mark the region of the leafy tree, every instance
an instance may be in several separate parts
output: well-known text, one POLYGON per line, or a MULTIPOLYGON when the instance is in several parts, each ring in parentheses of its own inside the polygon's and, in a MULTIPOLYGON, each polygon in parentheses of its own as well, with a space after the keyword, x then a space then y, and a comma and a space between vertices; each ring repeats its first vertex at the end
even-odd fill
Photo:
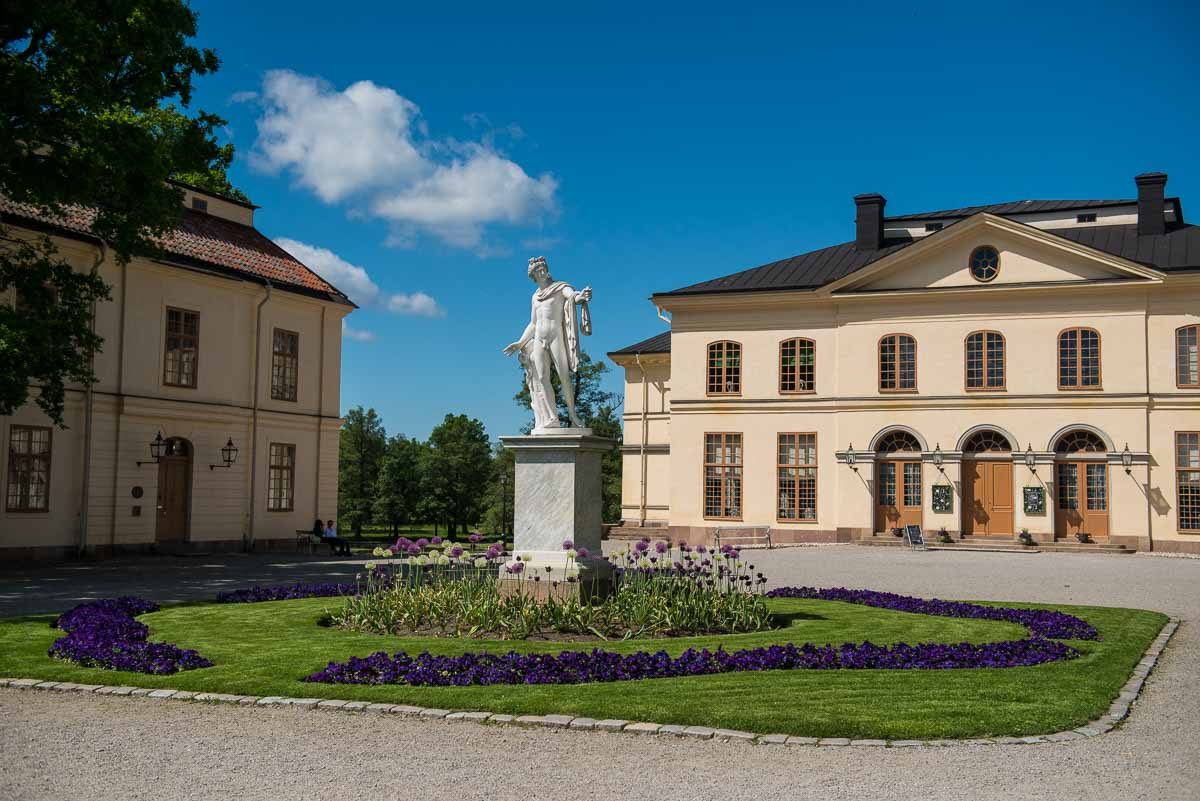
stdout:
POLYGON ((387 441, 386 434, 381 418, 373 408, 366 410, 359 406, 348 411, 340 433, 338 514, 340 527, 350 525, 355 537, 361 537, 362 526, 372 520, 372 509, 387 441))
POLYGON ((483 512, 485 491, 491 476, 491 446, 482 422, 463 415, 448 414, 431 433, 428 454, 424 465, 425 492, 428 497, 427 508, 437 511, 447 524, 447 534, 453 536, 468 529, 470 525, 479 522, 483 512))
POLYGON ((398 435, 388 440, 374 488, 373 513, 375 520, 389 524, 393 535, 398 534, 399 525, 415 522, 419 511, 422 489, 422 466, 427 446, 419 440, 398 435))
POLYGON ((483 522, 484 530, 490 533, 508 536, 514 531, 515 471, 515 454, 498 443, 494 449, 492 461, 492 473, 485 503, 487 508, 483 522))
MULTIPOLYGON (((188 116, 193 78, 219 69, 216 53, 187 44, 196 33, 196 15, 183 0, 6 0, 0 8, 0 195, 51 216, 61 215, 69 205, 87 206, 94 212, 89 228, 119 262, 158 252, 157 240, 173 226, 182 208, 182 193, 165 182, 176 175, 236 194, 224 174, 233 157, 232 145, 219 145, 215 134, 225 121, 204 111, 188 116)), ((0 415, 11 414, 29 399, 31 385, 37 385, 36 404, 61 427, 65 384, 94 382, 90 356, 102 343, 90 329, 93 304, 109 297, 107 287, 95 273, 75 273, 45 236, 30 240, 0 226, 0 294, 16 287, 20 308, 0 307, 0 415)))
MULTIPOLYGON (((623 440, 623 432, 618 412, 622 401, 617 393, 603 391, 602 378, 609 371, 606 361, 594 362, 586 352, 581 352, 578 369, 574 377, 575 401, 577 414, 586 427, 591 428, 596 435, 616 440, 614 449, 602 457, 602 520, 615 522, 621 519, 621 487, 622 465, 620 445, 623 440)), ((565 426, 570 424, 558 377, 552 371, 552 381, 557 401, 560 422, 565 426)), ((531 411, 530 394, 522 372, 521 390, 513 397, 518 405, 531 411)), ((527 433, 533 429, 532 420, 522 429, 527 433)))

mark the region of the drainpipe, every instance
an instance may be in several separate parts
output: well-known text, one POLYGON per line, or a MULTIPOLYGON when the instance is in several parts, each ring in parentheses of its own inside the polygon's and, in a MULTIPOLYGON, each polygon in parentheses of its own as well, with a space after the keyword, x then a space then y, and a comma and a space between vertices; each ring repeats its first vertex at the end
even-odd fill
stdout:
MULTIPOLYGON (((90 482, 93 427, 94 382, 89 381, 85 390, 83 479, 82 483, 78 553, 81 557, 86 553, 90 495, 90 482)), ((98 244, 98 252, 90 272, 93 279, 98 273, 100 264, 107 258, 107 245, 101 240, 98 244)), ((95 336, 97 304, 93 298, 90 311, 90 333, 95 336)), ((90 374, 94 372, 95 347, 89 347, 88 361, 90 374)))
POLYGON ((317 413, 316 446, 314 496, 314 517, 320 517, 321 461, 323 430, 323 404, 324 380, 324 359, 326 316, 327 308, 322 304, 321 311, 321 333, 319 339, 317 413))
POLYGON ((256 310, 256 326, 255 347, 253 363, 254 368, 252 410, 252 422, 250 442, 251 452, 251 474, 249 503, 250 507, 249 526, 244 539, 245 550, 249 553, 253 550, 256 503, 257 471, 257 441, 260 375, 261 341, 261 317, 262 309, 271 297, 273 287, 270 279, 264 278, 266 293, 264 297, 258 304, 256 310))
POLYGON ((113 455, 112 482, 112 511, 110 521, 110 548, 114 548, 117 528, 119 478, 120 470, 120 456, 122 421, 124 413, 123 406, 124 375, 123 370, 125 333, 127 317, 126 311, 128 272, 128 262, 121 262, 120 322, 118 332, 117 365, 117 411, 114 423, 115 429, 113 455))
POLYGON ((639 525, 644 528, 647 518, 647 462, 646 441, 648 434, 648 423, 647 419, 648 411, 647 376, 646 371, 640 360, 640 354, 635 354, 635 360, 641 373, 642 385, 642 400, 641 431, 639 448, 640 470, 640 516, 639 525))
MULTIPOLYGON (((1147 398, 1145 416, 1145 439, 1147 451, 1149 451, 1151 439, 1151 433, 1150 408, 1154 398, 1151 394, 1149 360, 1149 291, 1146 295, 1146 308, 1144 316, 1144 347, 1145 387, 1147 398)), ((1146 467, 1146 485, 1145 489, 1147 529, 1147 551, 1152 553, 1154 549, 1153 530, 1153 515, 1150 495, 1151 489, 1151 461, 1148 457, 1146 467)))

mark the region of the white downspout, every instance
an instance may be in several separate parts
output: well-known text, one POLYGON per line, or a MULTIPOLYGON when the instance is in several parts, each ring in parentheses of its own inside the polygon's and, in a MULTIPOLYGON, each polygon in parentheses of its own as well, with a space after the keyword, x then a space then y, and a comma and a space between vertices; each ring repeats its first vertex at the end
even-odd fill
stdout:
POLYGON ((256 311, 256 325, 255 348, 253 363, 254 369, 252 408, 252 420, 250 444, 251 450, 251 474, 249 503, 250 507, 249 525, 244 542, 245 549, 249 552, 253 550, 255 522, 257 475, 257 443, 261 349, 261 316, 263 308, 272 295, 272 284, 270 279, 264 279, 267 291, 263 299, 258 303, 256 311))
MULTIPOLYGON (((1151 391, 1149 363, 1149 311, 1150 300, 1148 290, 1146 294, 1146 305, 1144 317, 1144 342, 1145 390, 1147 396, 1145 418, 1145 440, 1148 452, 1151 445, 1151 406, 1153 402, 1151 391)), ((1153 512, 1150 498, 1151 486, 1151 461, 1148 457, 1146 465, 1146 484, 1145 489, 1147 532, 1147 551, 1152 553, 1154 549, 1153 530, 1153 512)))
MULTIPOLYGON (((86 553, 90 497, 90 482, 93 427, 94 381, 89 381, 85 390, 83 475, 81 497, 80 524, 78 550, 80 557, 86 553)), ((107 245, 101 240, 98 246, 98 253, 90 272, 93 279, 97 276, 100 265, 107 257, 107 245)), ((97 304, 94 297, 91 304, 89 329, 91 334, 95 336, 97 304)), ((94 347, 89 347, 89 374, 94 373, 94 361, 95 351, 94 347)))
POLYGON ((645 368, 640 361, 640 354, 635 354, 635 360, 641 373, 642 385, 642 401, 641 428, 639 448, 640 472, 640 516, 639 525, 644 528, 647 518, 647 460, 646 441, 648 434, 648 423, 647 418, 648 410, 647 376, 645 368))
POLYGON ((315 474, 314 493, 314 517, 320 517, 321 511, 319 506, 321 485, 321 459, 323 435, 323 408, 324 378, 324 361, 326 326, 326 316, 327 308, 322 304, 321 311, 321 333, 319 339, 317 408, 315 474))

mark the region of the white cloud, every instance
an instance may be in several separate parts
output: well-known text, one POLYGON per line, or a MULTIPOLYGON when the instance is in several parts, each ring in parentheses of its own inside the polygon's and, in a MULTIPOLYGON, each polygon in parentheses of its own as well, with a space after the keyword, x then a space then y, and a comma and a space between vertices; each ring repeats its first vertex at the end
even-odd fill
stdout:
POLYGON ((252 164, 268 172, 287 171, 326 203, 347 202, 352 213, 366 211, 393 224, 395 230, 388 241, 410 243, 416 233, 429 233, 455 246, 479 248, 485 227, 491 224, 518 225, 537 222, 555 210, 558 182, 549 172, 533 177, 495 148, 493 135, 486 132, 478 143, 429 138, 418 106, 389 88, 362 80, 341 91, 321 80, 282 69, 266 73, 259 101, 262 107, 252 164))
POLYGON ((376 337, 374 333, 368 330, 358 329, 353 328, 343 319, 342 332, 345 337, 352 340, 362 342, 370 342, 375 341, 376 337))
POLYGON ((228 100, 232 103, 244 103, 253 101, 258 98, 258 93, 255 91, 239 91, 232 94, 228 100))
POLYGON ((348 262, 330 250, 288 238, 275 239, 277 244, 326 280, 345 293, 353 302, 363 307, 377 307, 397 314, 430 317, 442 317, 446 313, 433 297, 423 292, 388 294, 383 292, 363 267, 348 262))

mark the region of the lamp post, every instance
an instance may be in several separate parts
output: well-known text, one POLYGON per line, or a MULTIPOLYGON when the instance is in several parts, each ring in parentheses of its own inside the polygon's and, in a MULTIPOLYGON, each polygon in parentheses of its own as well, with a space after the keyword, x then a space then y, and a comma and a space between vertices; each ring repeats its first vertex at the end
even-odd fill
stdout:
POLYGON ((847 463, 853 471, 857 472, 858 468, 856 464, 857 457, 851 441, 847 453, 847 463))
POLYGON ((944 473, 943 465, 944 459, 943 454, 940 448, 940 443, 935 445, 935 450, 933 454, 933 459, 935 466, 940 472, 944 473))
POLYGON ((508 521, 508 512, 507 491, 509 480, 508 473, 506 465, 502 465, 502 472, 500 477, 502 492, 502 510, 501 531, 502 537, 507 537, 508 521))
POLYGON ((224 463, 220 465, 210 464, 210 471, 219 466, 221 467, 230 468, 236 460, 238 452, 238 448, 233 444, 231 436, 225 445, 220 451, 224 463))
POLYGON ((1027 449, 1024 455, 1025 465, 1032 473, 1036 474, 1036 458, 1032 448, 1031 444, 1027 444, 1027 449))
POLYGON ((160 430, 156 435, 155 439, 150 444, 151 460, 147 461, 137 461, 136 463, 139 468, 143 465, 153 463, 157 464, 163 454, 165 443, 160 430))
POLYGON ((1128 443, 1126 443, 1124 449, 1121 454, 1121 461, 1126 473, 1131 474, 1132 469, 1133 455, 1129 448, 1128 443))

